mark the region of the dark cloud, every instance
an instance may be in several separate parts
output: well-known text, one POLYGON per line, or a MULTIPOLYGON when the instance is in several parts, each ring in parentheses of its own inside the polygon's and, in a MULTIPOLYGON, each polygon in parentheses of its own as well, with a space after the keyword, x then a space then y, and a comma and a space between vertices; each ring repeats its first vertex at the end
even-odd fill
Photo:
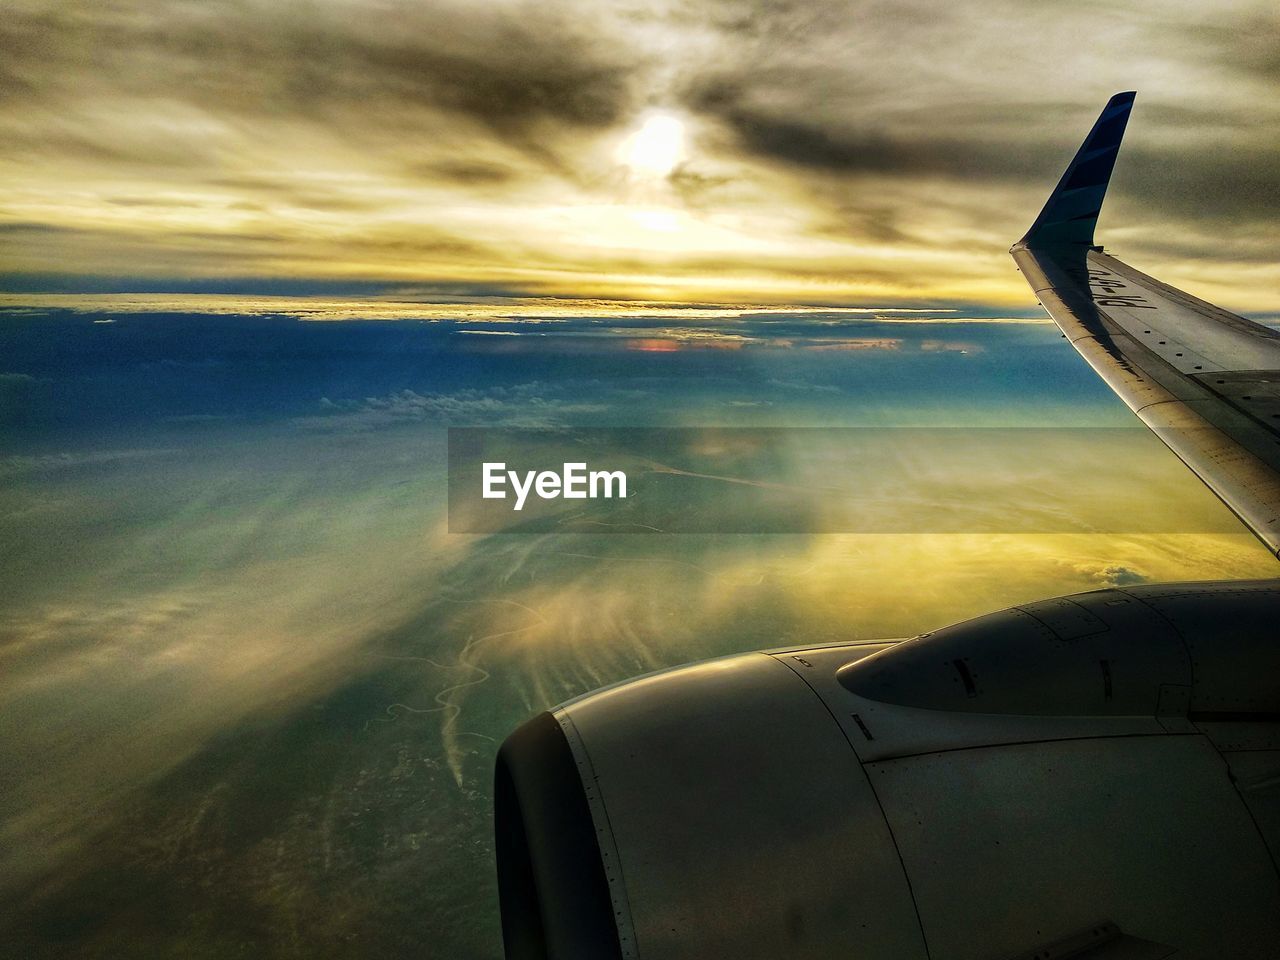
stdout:
MULTIPOLYGON (((303 119, 366 139, 403 137, 439 127, 438 114, 467 119, 513 136, 546 121, 588 127, 614 122, 628 101, 635 58, 600 43, 591 16, 558 3, 439 4, 385 3, 372 8, 312 3, 278 5, 214 0, 206 3, 149 4, 135 1, 82 9, 31 5, 8 11, 0 25, 0 91, 25 111, 75 111, 86 121, 119 110, 124 103, 145 101, 150 110, 167 103, 189 106, 219 117, 274 117, 289 124, 303 119)), ((93 127, 21 125, 9 136, 28 136, 43 149, 59 136, 65 149, 105 159, 153 160, 154 145, 116 142, 93 127)))
POLYGON ((433 179, 439 178, 454 183, 470 186, 487 186, 508 183, 517 176, 516 170, 498 164, 459 159, 455 159, 422 166, 410 172, 433 179))
MULTIPOLYGON (((257 229, 241 228, 202 229, 198 218, 181 227, 144 229, 136 223, 114 227, 73 227, 36 223, 0 223, 0 290, 62 289, 69 280, 50 266, 72 263, 110 289, 116 287, 111 276, 124 276, 135 283, 145 278, 159 286, 133 286, 128 289, 154 292, 175 287, 173 282, 159 279, 168 274, 187 278, 178 284, 193 289, 204 282, 206 290, 222 281, 192 279, 212 272, 239 274, 233 284, 252 274, 253 265, 272 258, 278 263, 327 265, 340 261, 345 252, 355 248, 384 265, 428 262, 434 258, 468 258, 496 265, 506 256, 482 243, 425 225, 392 230, 370 230, 358 219, 347 227, 308 237, 304 247, 288 231, 261 219, 257 229), (50 286, 32 287, 32 278, 41 283, 53 281, 50 286)), ((393 274, 389 266, 381 266, 370 273, 393 274)))
POLYGON ((742 108, 729 108, 720 115, 750 153, 796 166, 849 174, 869 173, 901 176, 944 175, 953 177, 1023 179, 1042 173, 1063 158, 1049 145, 1037 145, 1011 152, 1006 146, 989 142, 960 140, 945 136, 923 140, 903 140, 890 135, 888 123, 884 128, 835 128, 783 115, 772 116, 742 108))
MULTIPOLYGON (((949 109, 932 134, 922 130, 913 138, 894 133, 904 126, 890 119, 862 127, 804 119, 804 113, 782 107, 771 113, 754 108, 721 89, 694 102, 694 106, 718 118, 734 133, 743 149, 762 158, 796 167, 850 177, 873 175, 897 178, 945 178, 969 182, 1000 181, 1044 187, 1070 160, 1071 147, 1037 137, 1039 125, 1031 122, 1022 131, 1006 131, 1000 138, 974 123, 969 137, 957 136, 952 129, 955 118, 949 109)), ((1145 133, 1143 145, 1127 144, 1117 167, 1116 190, 1140 193, 1182 214, 1220 218, 1241 218, 1263 211, 1280 213, 1280 151, 1273 138, 1257 141, 1241 133, 1249 127, 1232 127, 1199 111, 1156 105, 1149 111, 1140 103, 1137 121, 1161 131, 1178 130, 1180 135, 1160 135, 1158 144, 1152 144, 1153 135, 1145 133)), ((858 210, 858 218, 868 218, 877 239, 887 239, 897 233, 867 211, 858 210)), ((1087 129, 1090 107, 1067 114, 1081 116, 1080 131, 1087 129)))
POLYGON ((104 198, 105 202, 112 205, 124 207, 149 207, 154 208, 163 207, 183 209, 191 209, 196 208, 200 205, 190 200, 183 200, 160 196, 116 196, 104 198))
MULTIPOLYGON (((12 221, 5 223, 0 223, 0 238, 10 236, 21 239, 36 236, 46 235, 46 236, 71 234, 77 232, 72 228, 37 222, 12 221)), ((0 243, 5 242, 1 238, 0 243)))
POLYGON ((1201 16, 1194 35, 1194 43, 1186 45, 1184 37, 1173 37, 1180 51, 1207 64, 1258 82, 1269 88, 1280 82, 1280 44, 1275 40, 1280 33, 1280 14, 1272 5, 1244 4, 1241 8, 1214 11, 1210 16, 1201 16))
POLYGON ((1207 219, 1230 221, 1238 229, 1249 221, 1280 216, 1280 148, 1272 137, 1265 143, 1253 143, 1236 138, 1215 143, 1196 140, 1184 144, 1167 143, 1160 149, 1132 145, 1122 149, 1114 180, 1116 192, 1139 196, 1160 215, 1175 214, 1186 220, 1207 219))

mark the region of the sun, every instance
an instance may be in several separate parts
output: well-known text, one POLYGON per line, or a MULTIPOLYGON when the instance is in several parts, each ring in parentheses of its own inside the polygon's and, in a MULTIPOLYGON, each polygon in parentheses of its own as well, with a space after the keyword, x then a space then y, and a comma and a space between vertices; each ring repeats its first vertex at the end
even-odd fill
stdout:
POLYGON ((617 156, 620 162, 637 175, 654 178, 666 178, 685 158, 685 126, 678 117, 664 111, 653 111, 643 115, 639 123, 620 143, 617 156))

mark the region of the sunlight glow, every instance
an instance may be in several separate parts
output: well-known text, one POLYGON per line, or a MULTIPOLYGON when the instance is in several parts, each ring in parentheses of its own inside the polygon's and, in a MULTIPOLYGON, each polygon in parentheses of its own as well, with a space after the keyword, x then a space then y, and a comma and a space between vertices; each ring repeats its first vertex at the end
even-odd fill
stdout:
POLYGON ((663 233, 678 232, 681 228, 681 220, 675 211, 645 208, 630 211, 629 215, 636 224, 648 230, 663 233))
POLYGON ((663 112, 653 112, 645 115, 639 126, 621 142, 617 158, 635 174, 656 178, 667 177, 685 158, 685 128, 681 120, 671 114, 663 112))

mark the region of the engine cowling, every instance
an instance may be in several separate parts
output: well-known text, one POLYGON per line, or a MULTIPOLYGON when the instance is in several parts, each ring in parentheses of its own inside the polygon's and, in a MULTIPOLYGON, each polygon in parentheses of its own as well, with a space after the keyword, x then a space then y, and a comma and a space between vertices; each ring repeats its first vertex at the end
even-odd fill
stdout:
POLYGON ((1280 587, 1270 581, 1106 590, 1015 608, 902 642, 856 643, 743 655, 659 673, 590 694, 535 718, 511 736, 499 752, 495 783, 495 825, 504 939, 509 960, 769 958, 1009 958, 1113 947, 1178 950, 1177 956, 1273 957, 1280 942, 1280 723, 1280 587))

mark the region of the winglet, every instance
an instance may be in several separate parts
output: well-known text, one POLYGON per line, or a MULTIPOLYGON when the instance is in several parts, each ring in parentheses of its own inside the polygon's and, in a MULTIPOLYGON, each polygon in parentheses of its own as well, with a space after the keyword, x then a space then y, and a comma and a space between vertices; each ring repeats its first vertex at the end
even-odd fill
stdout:
POLYGON ((1095 226, 1111 175, 1135 96, 1133 91, 1115 94, 1109 101, 1035 221, 1019 244, 1025 246, 1081 245, 1092 246, 1095 226))

